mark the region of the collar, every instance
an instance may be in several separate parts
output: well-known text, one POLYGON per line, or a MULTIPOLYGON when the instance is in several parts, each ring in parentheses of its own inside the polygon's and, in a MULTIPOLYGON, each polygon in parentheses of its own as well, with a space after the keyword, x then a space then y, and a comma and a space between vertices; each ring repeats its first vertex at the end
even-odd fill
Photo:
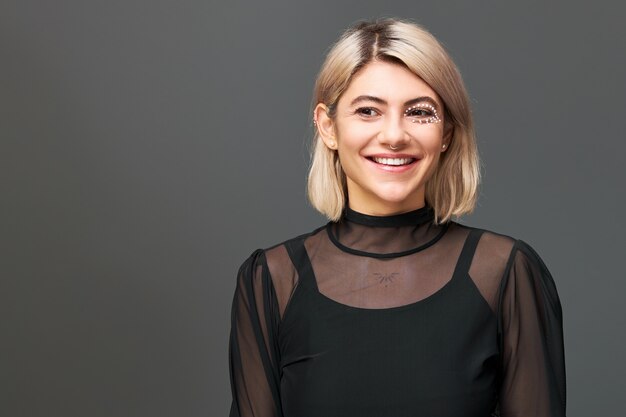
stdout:
POLYGON ((346 221, 368 226, 383 227, 412 226, 416 226, 434 219, 434 210, 428 204, 422 207, 408 212, 398 214, 383 216, 378 216, 370 215, 358 212, 346 205, 344 210, 343 217, 346 221))

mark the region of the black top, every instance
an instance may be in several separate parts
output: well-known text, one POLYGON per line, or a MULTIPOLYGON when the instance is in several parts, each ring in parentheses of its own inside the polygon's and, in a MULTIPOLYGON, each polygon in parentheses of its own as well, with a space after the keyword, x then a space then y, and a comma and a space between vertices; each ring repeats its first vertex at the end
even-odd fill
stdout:
POLYGON ((232 395, 231 417, 414 417, 565 416, 566 389, 561 305, 555 284, 543 260, 525 241, 452 221, 435 226, 433 209, 427 206, 411 212, 385 217, 365 215, 347 208, 342 219, 267 249, 255 251, 240 267, 232 308, 232 322, 229 351, 232 395))

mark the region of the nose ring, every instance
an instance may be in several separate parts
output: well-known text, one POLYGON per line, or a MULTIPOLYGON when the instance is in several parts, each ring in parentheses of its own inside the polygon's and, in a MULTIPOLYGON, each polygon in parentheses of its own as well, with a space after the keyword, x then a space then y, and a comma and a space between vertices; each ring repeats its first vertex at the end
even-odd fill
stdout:
POLYGON ((395 147, 391 145, 389 145, 389 148, 392 150, 397 150, 398 148, 399 147, 395 147))

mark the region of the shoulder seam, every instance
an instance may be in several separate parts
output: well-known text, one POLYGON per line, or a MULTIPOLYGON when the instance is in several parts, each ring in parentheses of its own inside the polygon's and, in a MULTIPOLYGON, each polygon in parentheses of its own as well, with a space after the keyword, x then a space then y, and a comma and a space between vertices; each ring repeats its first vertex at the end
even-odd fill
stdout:
POLYGON ((510 235, 502 233, 497 232, 489 229, 464 225, 466 227, 470 227, 468 228, 484 231, 482 232, 487 233, 495 235, 502 237, 506 237, 514 241, 518 240, 518 239, 510 235))
POLYGON ((263 250, 267 251, 277 247, 285 244, 289 242, 299 240, 303 240, 308 237, 316 233, 321 230, 327 226, 327 224, 320 226, 313 230, 299 235, 295 237, 290 238, 278 243, 268 247, 263 250))
POLYGON ((256 248, 250 255, 248 255, 241 265, 239 269, 239 273, 246 265, 246 264, 250 263, 250 267, 251 266, 258 263, 259 258, 264 257, 264 250, 260 248, 256 248))

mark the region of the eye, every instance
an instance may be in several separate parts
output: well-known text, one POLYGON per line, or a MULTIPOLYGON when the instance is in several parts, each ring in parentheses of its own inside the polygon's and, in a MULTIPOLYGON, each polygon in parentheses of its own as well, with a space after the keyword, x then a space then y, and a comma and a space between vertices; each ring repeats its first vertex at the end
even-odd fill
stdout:
POLYGON ((408 108, 405 112, 405 116, 410 117, 411 122, 422 124, 427 123, 437 123, 441 120, 438 113, 437 109, 433 105, 426 103, 422 103, 417 105, 408 108))
POLYGON ((429 117, 433 116, 433 112, 427 109, 423 108, 414 108, 407 110, 406 114, 409 116, 425 117, 429 117))
POLYGON ((362 116, 369 118, 379 115, 378 111, 373 108, 369 107, 362 107, 357 109, 356 109, 355 113, 362 116))

